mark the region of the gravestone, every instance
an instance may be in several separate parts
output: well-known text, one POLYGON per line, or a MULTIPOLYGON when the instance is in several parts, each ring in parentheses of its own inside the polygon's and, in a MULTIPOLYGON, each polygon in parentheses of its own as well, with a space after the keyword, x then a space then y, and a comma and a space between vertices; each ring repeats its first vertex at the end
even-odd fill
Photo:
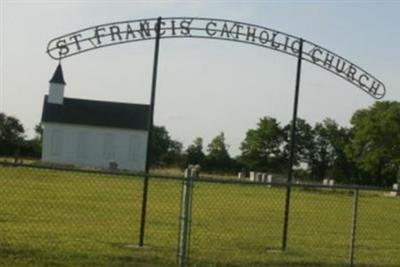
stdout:
MULTIPOLYGON (((267 183, 272 183, 273 182, 273 178, 272 174, 268 174, 267 177, 266 183, 267 181, 267 183)), ((273 185, 269 184, 268 187, 273 187, 271 186, 273 185)))
POLYGON ((250 181, 254 181, 252 182, 256 181, 257 172, 251 171, 250 172, 250 181))
POLYGON ((244 168, 243 167, 239 173, 238 171, 238 179, 241 180, 246 178, 246 169, 244 168))
POLYGON ((390 193, 391 196, 400 196, 400 188, 399 184, 394 184, 393 187, 393 189, 390 193))
POLYGON ((329 185, 329 179, 325 178, 324 180, 323 178, 323 185, 329 185))
POLYGON ((257 173, 256 178, 256 182, 262 182, 262 177, 263 173, 257 173))
POLYGON ((397 174, 397 184, 396 182, 393 186, 393 192, 392 190, 391 195, 396 196, 400 196, 400 169, 399 167, 397 174))
POLYGON ((265 183, 267 182, 267 175, 268 174, 264 173, 262 175, 262 182, 265 183))
POLYGON ((328 182, 330 186, 334 186, 335 182, 335 180, 333 179, 329 179, 329 182, 328 182))

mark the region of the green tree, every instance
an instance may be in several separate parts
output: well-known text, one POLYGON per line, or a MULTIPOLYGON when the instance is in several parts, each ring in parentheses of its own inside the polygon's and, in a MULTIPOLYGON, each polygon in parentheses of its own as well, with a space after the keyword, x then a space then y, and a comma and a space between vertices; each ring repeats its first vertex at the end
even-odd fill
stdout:
POLYGON ((353 136, 353 142, 348 145, 346 150, 347 154, 355 163, 362 172, 362 177, 358 177, 361 181, 377 185, 388 185, 395 182, 400 163, 400 103, 396 101, 384 101, 376 103, 367 109, 363 109, 356 111, 353 115, 351 120, 353 136))
POLYGON ((185 154, 186 158, 185 162, 187 163, 184 165, 194 164, 198 164, 203 165, 205 159, 205 155, 203 151, 203 140, 201 137, 197 137, 189 147, 187 148, 185 154))
POLYGON ((36 135, 35 138, 40 139, 38 140, 42 141, 43 135, 43 131, 44 131, 43 127, 41 123, 39 123, 36 125, 35 126, 34 130, 36 135))
POLYGON ((213 171, 229 171, 232 167, 232 160, 229 154, 228 150, 228 146, 225 142, 225 137, 223 131, 221 133, 211 140, 207 148, 208 153, 206 156, 206 169, 213 171))
POLYGON ((25 157, 31 158, 40 159, 42 150, 42 143, 39 139, 35 137, 35 138, 27 140, 24 140, 21 145, 20 152, 21 157, 27 158, 25 157))
POLYGON ((339 126, 334 120, 327 118, 321 123, 317 123, 314 128, 314 144, 309 163, 309 168, 311 173, 311 177, 321 180, 325 178, 333 178, 339 181, 346 182, 350 182, 355 172, 355 167, 348 158, 345 151, 347 144, 351 143, 352 137, 349 129, 339 126))
POLYGON ((168 165, 179 166, 181 163, 183 159, 183 154, 182 152, 183 148, 183 144, 180 142, 176 140, 170 140, 168 150, 165 156, 164 161, 166 165, 168 165))
POLYGON ((246 166, 251 169, 264 170, 276 170, 282 168, 282 146, 284 139, 284 133, 276 119, 269 117, 264 117, 259 120, 256 129, 251 129, 247 131, 246 136, 240 147, 241 152, 240 161, 246 166))
POLYGON ((39 123, 34 128, 35 132, 35 136, 31 139, 25 140, 22 142, 21 149, 21 156, 26 157, 39 159, 41 157, 42 151, 43 126, 39 123))
POLYGON ((317 123, 314 128, 314 138, 313 155, 309 163, 308 167, 310 171, 311 178, 321 180, 327 178, 328 172, 332 165, 333 159, 333 150, 330 141, 329 136, 325 127, 324 123, 317 123))
POLYGON ((168 152, 168 150, 170 139, 168 132, 164 126, 153 126, 152 135, 150 146, 150 164, 153 165, 158 165, 163 164, 162 160, 164 155, 168 152))
POLYGON ((154 126, 152 133, 152 138, 150 146, 150 164, 157 166, 174 165, 178 165, 181 159, 182 151, 182 143, 176 140, 172 140, 167 130, 164 126, 154 126))
MULTIPOLYGON (((304 119, 298 118, 296 122, 295 140, 294 159, 294 165, 298 166, 302 163, 309 164, 311 161, 313 156, 314 140, 314 132, 312 128, 304 119)), ((292 123, 290 123, 283 128, 285 139, 283 158, 284 158, 287 166, 289 161, 291 141, 291 133, 292 123)))
POLYGON ((16 117, 8 116, 4 113, 0 113, 0 155, 5 156, 14 156, 19 153, 20 147, 24 139, 24 127, 16 117))

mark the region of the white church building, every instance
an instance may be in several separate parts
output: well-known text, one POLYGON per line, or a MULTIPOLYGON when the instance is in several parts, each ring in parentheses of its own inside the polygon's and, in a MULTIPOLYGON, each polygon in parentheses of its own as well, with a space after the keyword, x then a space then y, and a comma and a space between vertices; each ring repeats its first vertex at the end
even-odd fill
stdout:
POLYGON ((88 100, 64 97, 65 82, 61 65, 59 64, 50 81, 49 94, 45 95, 41 121, 43 129, 42 162, 99 168, 109 168, 110 164, 117 165, 119 169, 138 171, 144 171, 145 167, 149 105, 88 100))

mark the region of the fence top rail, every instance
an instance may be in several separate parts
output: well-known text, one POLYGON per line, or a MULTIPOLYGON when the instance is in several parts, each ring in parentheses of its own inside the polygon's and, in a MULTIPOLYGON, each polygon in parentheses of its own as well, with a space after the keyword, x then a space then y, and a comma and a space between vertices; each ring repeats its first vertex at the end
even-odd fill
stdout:
POLYGON ((267 186, 289 187, 288 186, 295 188, 297 187, 300 188, 331 189, 350 190, 354 190, 377 191, 393 191, 393 189, 389 187, 366 186, 360 185, 326 185, 314 183, 307 183, 285 182, 258 182, 250 181, 236 180, 218 177, 211 178, 200 178, 195 181, 202 182, 212 183, 231 184, 256 185, 267 186))
MULTIPOLYGON (((231 184, 244 185, 269 186, 285 187, 302 188, 327 189, 350 190, 379 191, 393 191, 393 189, 389 187, 368 186, 362 185, 326 185, 314 183, 279 182, 257 182, 246 180, 237 180, 230 178, 214 176, 209 176, 205 177, 201 177, 194 180, 197 182, 204 183, 231 184)), ((34 164, 15 163, 11 162, 0 161, 0 166, 9 167, 21 167, 38 169, 62 171, 104 175, 123 176, 161 179, 181 181, 185 179, 184 176, 162 175, 142 172, 124 171, 95 170, 74 168, 63 166, 44 165, 34 164)))
POLYGON ((85 173, 89 174, 110 175, 117 176, 140 177, 145 178, 143 177, 151 178, 149 177, 155 178, 175 180, 183 180, 184 177, 168 175, 157 175, 143 172, 125 171, 114 170, 116 171, 104 170, 84 169, 72 167, 55 165, 37 164, 14 163, 12 162, 0 161, 0 166, 9 167, 20 167, 37 169, 50 170, 70 172, 85 173))

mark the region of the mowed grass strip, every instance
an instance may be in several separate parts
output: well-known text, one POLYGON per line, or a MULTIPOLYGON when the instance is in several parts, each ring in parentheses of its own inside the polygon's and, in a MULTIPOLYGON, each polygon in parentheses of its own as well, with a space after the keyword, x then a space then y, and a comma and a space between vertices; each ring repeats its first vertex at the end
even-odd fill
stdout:
MULTIPOLYGON (((149 185, 145 248, 134 248, 138 242, 143 183, 143 179, 139 177, 119 176, 27 168, 0 167, 0 265, 7 266, 176 266, 176 261, 181 195, 181 181, 151 178, 149 185)), ((287 252, 281 252, 285 188, 250 185, 234 185, 200 182, 195 184, 193 191, 192 223, 190 259, 193 266, 347 266, 348 262, 352 213, 352 192, 326 190, 322 191, 293 189, 292 198, 287 252)), ((383 197, 382 193, 361 193, 360 200, 355 259, 362 266, 400 266, 400 198, 383 197)))
MULTIPOLYGON (((46 265, 85 266, 105 266, 137 263, 146 266, 152 266, 159 263, 163 266, 168 264, 162 250, 158 251, 154 249, 137 249, 131 248, 138 243, 140 214, 143 184, 142 179, 134 177, 116 176, 26 168, 0 167, 0 265, 6 266, 25 265, 40 266, 46 265)), ((159 217, 167 217, 162 213, 158 213, 159 217)), ((152 222, 151 215, 148 222, 152 222)), ((172 260, 171 265, 176 263, 172 260)))

